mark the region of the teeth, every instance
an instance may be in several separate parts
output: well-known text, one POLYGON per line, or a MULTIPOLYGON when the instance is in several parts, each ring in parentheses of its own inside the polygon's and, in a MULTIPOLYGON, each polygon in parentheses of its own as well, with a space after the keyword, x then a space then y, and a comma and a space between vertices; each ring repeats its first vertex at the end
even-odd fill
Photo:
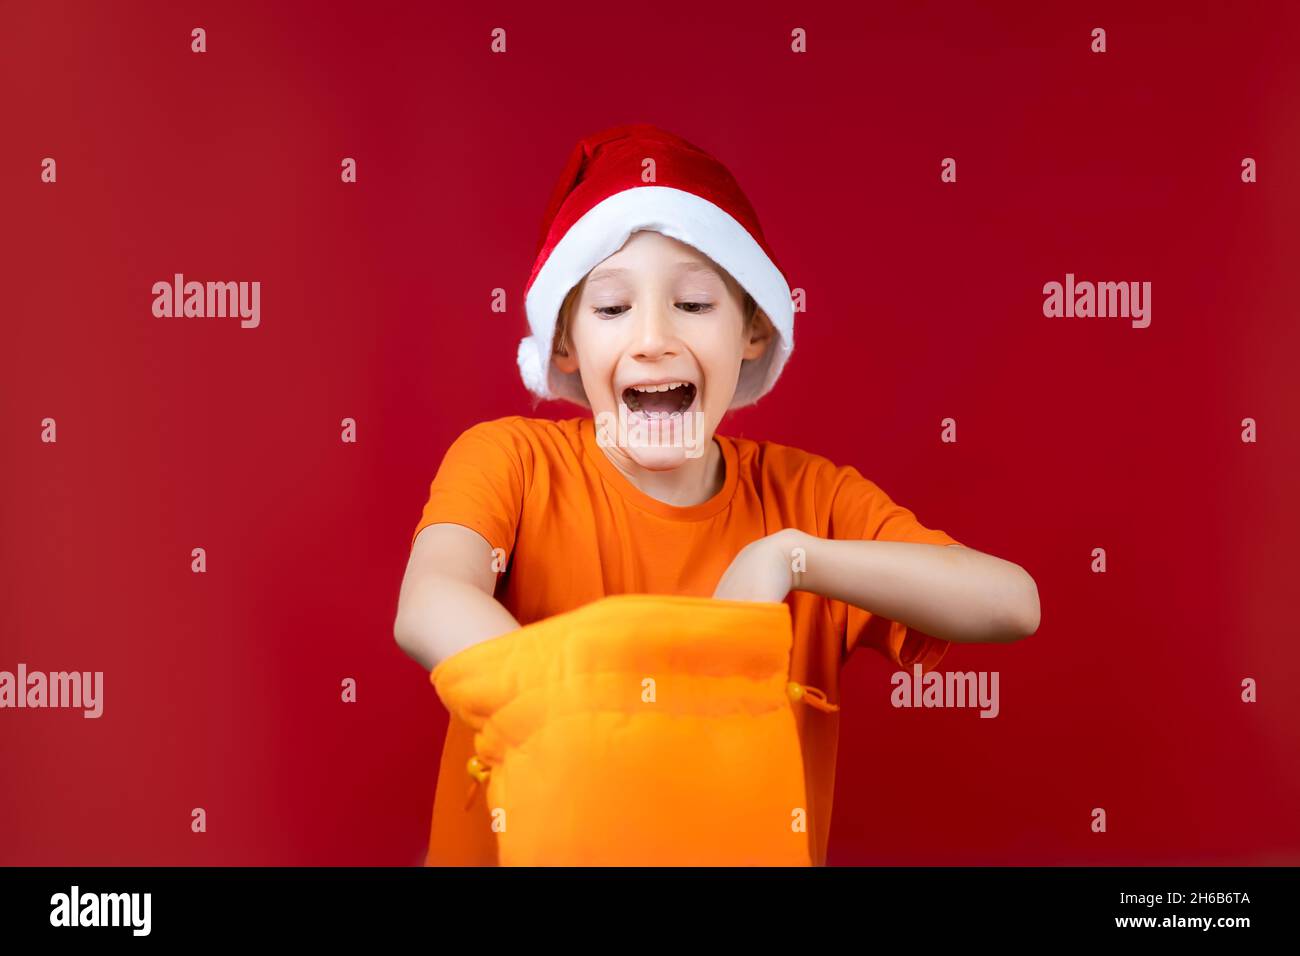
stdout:
POLYGON ((637 385, 631 386, 634 391, 643 392, 663 392, 683 387, 688 383, 682 382, 676 382, 674 383, 668 383, 660 385, 637 385))

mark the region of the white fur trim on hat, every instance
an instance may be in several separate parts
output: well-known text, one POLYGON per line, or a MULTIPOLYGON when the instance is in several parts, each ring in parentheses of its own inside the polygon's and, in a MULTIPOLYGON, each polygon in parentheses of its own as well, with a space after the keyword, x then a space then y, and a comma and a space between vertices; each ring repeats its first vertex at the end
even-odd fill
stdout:
POLYGON ((564 398, 588 407, 578 372, 562 373, 550 359, 557 316, 565 295, 597 265, 622 248, 634 231, 649 229, 693 246, 719 264, 750 294, 772 322, 778 334, 759 359, 743 361, 732 409, 754 403, 773 386, 793 348, 793 310, 788 282, 746 228, 719 206, 693 193, 666 186, 632 187, 604 199, 580 218, 557 243, 540 270, 527 295, 525 307, 532 335, 520 340, 517 360, 525 386, 541 398, 564 398))

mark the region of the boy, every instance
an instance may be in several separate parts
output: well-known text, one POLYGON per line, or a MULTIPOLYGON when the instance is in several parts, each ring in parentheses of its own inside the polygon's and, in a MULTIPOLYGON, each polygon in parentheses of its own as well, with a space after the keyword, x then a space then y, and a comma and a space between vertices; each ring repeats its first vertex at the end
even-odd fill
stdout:
MULTIPOLYGON (((794 635, 790 678, 838 699, 838 670, 856 646, 869 645, 903 668, 934 669, 952 641, 1013 641, 1037 631, 1040 605, 1034 580, 1019 566, 965 547, 944 532, 927 528, 856 470, 794 448, 716 434, 727 410, 753 403, 773 386, 793 346, 793 312, 789 290, 747 200, 725 166, 692 144, 648 124, 612 128, 578 143, 548 204, 540 249, 525 295, 532 335, 521 342, 518 359, 524 382, 538 397, 570 399, 593 414, 560 422, 514 417, 474 425, 455 440, 441 464, 413 539, 394 628, 396 641, 427 670, 466 647, 614 593, 678 594, 790 604, 794 635)), ((466 762, 473 754, 472 732, 453 715, 442 754, 427 864, 492 865, 496 850, 487 806, 462 804, 466 762)), ((814 866, 824 864, 831 810, 839 714, 801 708, 797 718, 806 771, 814 866)))

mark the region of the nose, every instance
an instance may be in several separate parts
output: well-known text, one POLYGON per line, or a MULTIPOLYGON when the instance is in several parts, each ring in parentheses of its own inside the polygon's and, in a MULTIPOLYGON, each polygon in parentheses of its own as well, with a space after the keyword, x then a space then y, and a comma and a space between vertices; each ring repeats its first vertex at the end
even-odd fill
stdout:
POLYGON ((678 349, 673 318, 662 305, 655 304, 639 309, 633 332, 633 354, 638 359, 652 361, 675 355, 678 349))

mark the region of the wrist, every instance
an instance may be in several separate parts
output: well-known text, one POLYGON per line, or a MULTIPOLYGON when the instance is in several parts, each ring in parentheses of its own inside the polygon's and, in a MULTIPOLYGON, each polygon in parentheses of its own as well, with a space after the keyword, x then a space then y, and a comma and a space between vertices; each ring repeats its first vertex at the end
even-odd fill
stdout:
POLYGON ((791 591, 805 589, 809 545, 816 538, 796 528, 787 528, 777 532, 771 536, 787 574, 791 591))

